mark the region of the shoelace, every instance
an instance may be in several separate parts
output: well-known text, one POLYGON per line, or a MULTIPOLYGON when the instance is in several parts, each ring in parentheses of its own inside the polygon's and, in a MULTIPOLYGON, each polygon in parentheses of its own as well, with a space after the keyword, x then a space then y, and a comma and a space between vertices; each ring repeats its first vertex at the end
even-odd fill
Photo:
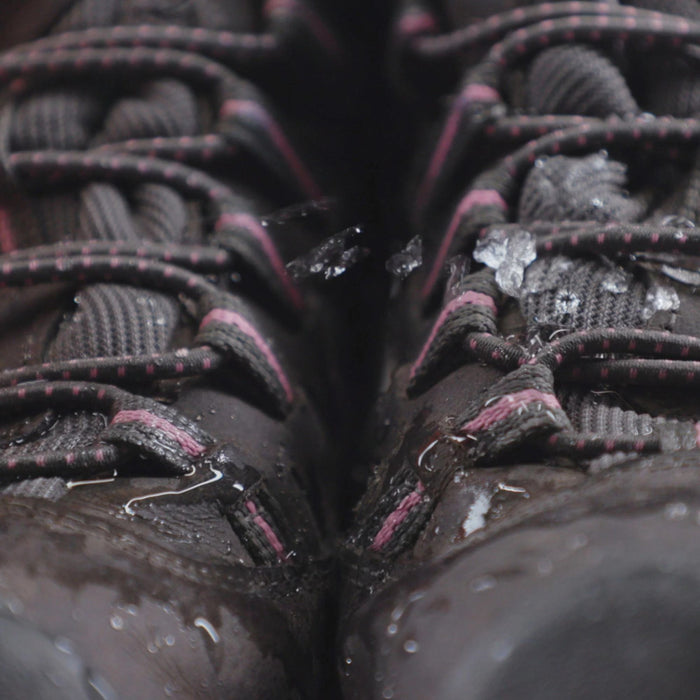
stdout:
MULTIPOLYGON (((294 400, 294 390, 278 356, 254 323, 244 300, 218 285, 215 276, 244 269, 266 288, 281 314, 293 324, 303 308, 303 298, 261 220, 251 212, 249 203, 232 189, 197 168, 242 154, 281 181, 292 199, 317 199, 322 192, 256 89, 234 71, 250 76, 283 70, 293 51, 320 50, 332 64, 340 49, 325 25, 307 6, 291 1, 268 3, 268 19, 283 28, 292 21, 310 41, 301 47, 286 41, 285 31, 245 34, 172 26, 121 26, 73 31, 42 39, 0 55, 0 80, 7 90, 0 120, 0 165, 4 178, 25 190, 77 182, 164 183, 188 199, 203 202, 215 223, 210 245, 83 241, 15 250, 14 232, 1 221, 0 242, 7 253, 0 257, 0 287, 17 287, 54 282, 115 282, 164 291, 191 300, 200 329, 193 346, 162 353, 57 361, 0 372, 0 412, 54 410, 101 412, 107 416, 108 424, 94 443, 74 450, 0 455, 0 476, 14 478, 53 476, 84 478, 118 469, 127 449, 157 461, 168 475, 188 474, 215 446, 215 441, 195 424, 170 407, 131 392, 138 384, 215 372, 235 372, 259 391, 269 412, 284 416, 294 400), (172 138, 137 138, 80 151, 9 151, 9 126, 17 99, 55 81, 130 76, 174 76, 204 92, 217 118, 210 134, 172 138)), ((280 557, 281 544, 260 514, 264 506, 248 497, 246 518, 261 521, 260 534, 275 559, 280 557)))
MULTIPOLYGON (((579 155, 605 148, 648 150, 676 160, 700 139, 700 121, 648 115, 602 118, 575 116, 510 114, 502 96, 504 77, 515 64, 545 48, 573 42, 609 45, 612 41, 658 47, 696 58, 700 24, 680 17, 613 4, 570 2, 544 3, 493 16, 447 35, 435 34, 436 22, 432 14, 414 6, 408 7, 399 23, 400 66, 407 81, 421 69, 453 71, 461 54, 484 56, 466 75, 446 115, 416 194, 413 222, 420 229, 444 189, 450 187, 472 151, 482 138, 496 151, 509 154, 477 176, 452 211, 421 291, 427 305, 440 287, 442 268, 449 257, 472 248, 496 229, 509 235, 525 228, 534 236, 537 256, 595 254, 616 257, 635 254, 697 255, 700 250, 700 232, 676 225, 585 222, 545 222, 523 225, 507 221, 524 176, 540 158, 558 155, 579 155)), ((692 423, 676 429, 689 434, 668 442, 661 431, 639 436, 584 434, 574 432, 554 393, 554 377, 570 382, 616 385, 696 386, 700 379, 700 339, 653 330, 598 328, 558 336, 533 356, 524 347, 497 336, 496 319, 505 299, 488 269, 453 285, 448 283, 444 306, 411 372, 410 393, 419 394, 436 382, 445 363, 484 362, 507 372, 479 407, 471 408, 457 420, 456 437, 471 440, 474 459, 488 458, 523 441, 524 436, 545 436, 545 451, 591 458, 611 452, 648 452, 700 445, 700 430, 692 423)))

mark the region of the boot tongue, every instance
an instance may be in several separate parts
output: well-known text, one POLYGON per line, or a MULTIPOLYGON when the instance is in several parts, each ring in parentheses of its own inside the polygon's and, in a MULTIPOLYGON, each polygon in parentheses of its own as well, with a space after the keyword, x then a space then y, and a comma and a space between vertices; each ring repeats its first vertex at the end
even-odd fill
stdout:
MULTIPOLYGON (((682 118, 695 116, 700 109, 700 82, 695 65, 689 63, 681 57, 661 57, 651 55, 642 65, 648 111, 662 116, 670 114, 682 118)), ((692 20, 700 20, 700 4, 695 0, 635 0, 632 4, 640 8, 682 16, 692 20)))
POLYGON ((19 44, 32 40, 44 34, 74 0, 4 0, 0 5, 0 52, 19 44))
POLYGON ((582 157, 557 156, 539 159, 528 175, 523 186, 519 202, 518 219, 527 223, 538 220, 551 221, 618 221, 627 222, 638 221, 644 213, 644 206, 642 202, 629 196, 626 191, 627 181, 625 165, 608 157, 606 153, 597 153, 582 157))
POLYGON ((603 118, 613 115, 624 117, 640 113, 639 108, 622 73, 609 57, 596 48, 584 45, 565 45, 544 50, 535 57, 528 71, 526 82, 526 108, 541 114, 575 114, 603 118))
MULTIPOLYGON (((519 301, 530 338, 537 336, 546 343, 553 333, 566 329, 572 331, 601 327, 642 327, 651 316, 646 309, 647 288, 638 278, 609 261, 589 258, 574 259, 563 256, 542 255, 527 268, 519 301)), ((567 221, 636 222, 645 214, 645 205, 640 199, 628 197, 625 166, 601 152, 581 157, 557 156, 538 160, 527 176, 522 188, 518 210, 518 221, 526 225, 538 221, 563 222, 567 221)))

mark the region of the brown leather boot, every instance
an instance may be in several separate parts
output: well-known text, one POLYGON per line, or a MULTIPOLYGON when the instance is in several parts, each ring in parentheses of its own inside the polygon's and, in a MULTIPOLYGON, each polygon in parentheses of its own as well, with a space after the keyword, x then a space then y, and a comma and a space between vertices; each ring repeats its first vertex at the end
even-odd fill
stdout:
POLYGON ((8 698, 258 698, 315 697, 324 679, 326 550, 342 443, 337 438, 341 324, 324 289, 292 279, 285 265, 345 225, 344 202, 328 199, 343 190, 332 171, 339 139, 328 140, 328 126, 348 118, 342 97, 343 47, 313 2, 179 1, 76 0, 69 2, 11 2, 0 8, 1 135, 0 258, 0 414, 0 696, 8 698))
MULTIPOLYGON (((698 162, 700 89, 695 53, 700 33, 700 11, 696 2, 522 3, 404 1, 397 16, 390 65, 395 87, 404 97, 397 121, 413 133, 416 178, 393 215, 406 240, 422 235, 424 264, 404 282, 391 318, 385 386, 371 434, 373 473, 347 544, 347 584, 340 667, 348 698, 416 699, 694 697, 700 692, 700 675, 694 654, 700 627, 699 458, 700 307, 697 302, 700 195, 698 162)), ((418 264, 416 240, 400 261, 402 275, 418 264)))

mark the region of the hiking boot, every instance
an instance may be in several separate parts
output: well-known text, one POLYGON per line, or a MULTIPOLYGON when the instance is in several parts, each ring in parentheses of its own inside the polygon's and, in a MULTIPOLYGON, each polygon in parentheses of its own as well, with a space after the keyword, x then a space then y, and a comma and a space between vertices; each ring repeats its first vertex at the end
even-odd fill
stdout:
POLYGON ((423 157, 395 224, 409 242, 388 266, 408 279, 400 285, 387 341, 386 380, 369 435, 368 465, 375 465, 346 545, 346 584, 339 664, 347 698, 536 698, 696 697, 700 676, 693 653, 700 631, 700 539, 700 412, 696 388, 700 379, 700 307, 697 302, 700 198, 700 85, 693 42, 700 36, 700 10, 695 2, 524 3, 447 0, 440 2, 404 2, 396 19, 389 70, 403 105, 397 110, 423 157))
POLYGON ((323 678, 324 604, 328 572, 324 542, 333 525, 339 412, 343 394, 340 323, 323 288, 288 273, 286 263, 303 256, 344 224, 344 204, 331 197, 342 188, 328 164, 335 158, 326 122, 336 130, 350 114, 333 82, 343 76, 340 42, 312 2, 194 0, 74 0, 70 2, 8 3, 0 10, 2 53, 0 260, 0 363, 0 667, 3 698, 257 698, 314 697, 323 678), (312 107, 309 95, 324 95, 312 107))

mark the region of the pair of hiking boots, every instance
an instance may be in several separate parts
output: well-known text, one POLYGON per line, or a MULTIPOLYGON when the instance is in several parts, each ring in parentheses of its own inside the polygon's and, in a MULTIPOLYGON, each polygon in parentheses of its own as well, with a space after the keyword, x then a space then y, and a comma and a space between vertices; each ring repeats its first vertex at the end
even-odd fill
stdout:
POLYGON ((504 0, 407 0, 382 8, 298 0, 61 0, 6 3, 0 10, 1 149, 0 240, 1 327, 0 696, 11 698, 272 698, 295 697, 428 698, 695 697, 700 682, 693 651, 700 635, 700 511, 698 383, 700 379, 699 234, 700 7, 692 0, 527 3, 504 0), (361 491, 352 515, 343 513, 361 491))

